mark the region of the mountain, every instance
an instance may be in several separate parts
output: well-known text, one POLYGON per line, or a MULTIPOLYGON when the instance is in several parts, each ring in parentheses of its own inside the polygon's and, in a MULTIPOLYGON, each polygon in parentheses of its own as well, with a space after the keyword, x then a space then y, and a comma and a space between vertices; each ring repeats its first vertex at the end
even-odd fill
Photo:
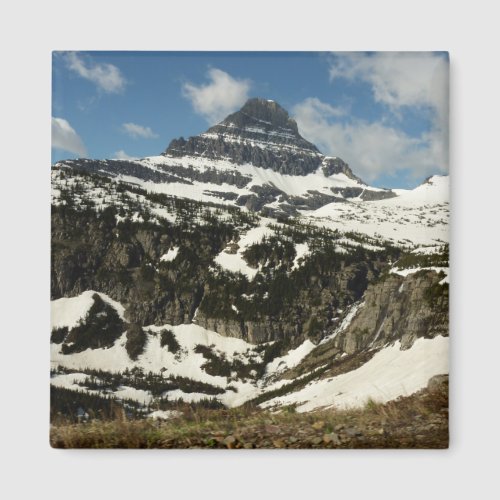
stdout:
POLYGON ((51 341, 52 385, 69 391, 82 390, 96 398, 108 395, 142 415, 161 409, 170 411, 177 400, 207 406, 251 404, 260 409, 292 404, 299 412, 325 407, 362 406, 368 398, 383 402, 423 389, 432 376, 447 373, 448 301, 448 176, 432 176, 414 190, 386 190, 366 185, 341 158, 326 157, 300 134, 296 123, 278 103, 264 99, 250 99, 241 109, 197 137, 173 140, 162 155, 127 161, 81 159, 58 162, 52 168, 52 264, 51 275, 52 325, 51 341))
POLYGON ((100 172, 137 183, 150 190, 188 197, 200 201, 222 201, 254 211, 264 210, 271 215, 297 215, 301 209, 316 209, 329 203, 358 198, 364 200, 386 199, 397 196, 393 191, 370 187, 357 177, 342 159, 323 155, 318 149, 299 134, 297 124, 280 105, 272 101, 257 98, 250 100, 238 111, 204 133, 186 140, 182 138, 173 140, 163 154, 138 160, 94 160, 84 159, 59 162, 58 166, 68 166, 89 172, 100 172))
POLYGON ((287 111, 274 101, 259 98, 249 99, 240 110, 230 115, 224 120, 199 136, 190 138, 186 141, 181 138, 171 142, 164 155, 170 157, 182 157, 187 156, 208 158, 214 160, 228 160, 238 165, 248 163, 260 168, 269 169, 287 175, 305 175, 314 173, 320 166, 325 176, 342 173, 351 179, 358 181, 347 164, 340 159, 324 157, 315 146, 306 140, 299 134, 297 123, 289 117, 287 111))

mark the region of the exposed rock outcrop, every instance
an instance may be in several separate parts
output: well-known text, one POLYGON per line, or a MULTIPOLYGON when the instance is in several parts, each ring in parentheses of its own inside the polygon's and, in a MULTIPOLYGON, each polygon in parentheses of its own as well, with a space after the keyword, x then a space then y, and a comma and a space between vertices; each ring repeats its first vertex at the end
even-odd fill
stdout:
POLYGON ((339 158, 327 158, 318 151, 317 147, 302 137, 298 130, 297 123, 289 116, 287 111, 274 101, 258 98, 249 99, 240 110, 230 115, 220 123, 212 127, 199 136, 174 139, 163 154, 172 157, 192 156, 213 159, 226 159, 238 164, 250 163, 255 166, 273 170, 283 174, 296 175, 304 175, 314 172, 321 166, 325 176, 340 172, 353 179, 359 180, 352 172, 348 165, 339 158))
POLYGON ((389 343, 400 340, 402 349, 408 349, 418 337, 432 338, 438 335, 448 336, 448 284, 439 284, 443 277, 432 271, 421 271, 404 277, 390 274, 382 281, 368 285, 367 289, 363 296, 363 304, 346 330, 342 332, 333 340, 333 344, 344 352, 351 354, 365 349, 381 347, 389 343))

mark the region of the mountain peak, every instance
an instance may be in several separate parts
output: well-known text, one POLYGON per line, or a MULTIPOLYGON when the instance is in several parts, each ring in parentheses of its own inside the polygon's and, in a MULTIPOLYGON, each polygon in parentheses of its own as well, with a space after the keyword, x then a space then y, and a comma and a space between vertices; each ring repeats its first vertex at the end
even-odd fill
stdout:
POLYGON ((208 138, 219 138, 231 142, 239 142, 263 149, 272 150, 276 153, 280 149, 293 150, 302 154, 316 156, 320 154, 316 146, 306 140, 299 134, 296 121, 291 118, 286 110, 275 101, 261 98, 251 98, 244 104, 242 108, 226 117, 223 121, 207 130, 201 137, 208 138))
POLYGON ((342 173, 355 180, 359 180, 352 172, 347 164, 340 159, 333 159, 325 157, 316 146, 301 136, 296 122, 280 104, 273 100, 255 97, 248 100, 241 109, 229 115, 221 122, 211 127, 205 132, 196 137, 174 139, 163 154, 172 157, 181 157, 185 156, 202 157, 208 160, 226 160, 238 165, 249 163, 257 167, 269 169, 288 175, 305 175, 315 172, 321 165, 325 176, 342 173))
POLYGON ((274 128, 289 130, 291 134, 301 137, 298 132, 297 123, 291 118, 286 110, 275 101, 256 97, 248 100, 240 110, 228 116, 221 124, 232 123, 238 127, 244 127, 253 124, 260 126, 267 130, 274 128))

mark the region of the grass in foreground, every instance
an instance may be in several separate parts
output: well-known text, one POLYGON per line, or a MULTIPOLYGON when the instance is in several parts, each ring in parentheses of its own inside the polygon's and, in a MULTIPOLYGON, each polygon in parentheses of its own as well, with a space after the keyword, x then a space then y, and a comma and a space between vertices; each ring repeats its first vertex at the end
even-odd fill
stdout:
POLYGON ((411 396, 384 404, 369 402, 364 409, 339 411, 332 410, 303 414, 296 413, 291 409, 276 413, 245 407, 228 410, 189 409, 181 416, 165 421, 119 419, 76 424, 59 423, 51 426, 50 443, 54 448, 215 448, 230 449, 247 448, 448 448, 448 388, 447 383, 431 389, 425 389, 411 396))

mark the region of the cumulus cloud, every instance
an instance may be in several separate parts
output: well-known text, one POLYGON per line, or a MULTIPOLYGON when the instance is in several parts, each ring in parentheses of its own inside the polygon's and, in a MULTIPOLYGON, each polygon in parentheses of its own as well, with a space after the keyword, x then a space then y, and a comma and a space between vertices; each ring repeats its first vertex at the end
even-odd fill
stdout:
POLYGON ((295 111, 299 114, 302 121, 313 124, 320 115, 324 119, 344 116, 348 113, 346 109, 332 106, 330 104, 323 102, 319 99, 314 97, 309 97, 295 107, 295 111))
POLYGON ((442 145, 434 130, 415 138, 400 130, 386 125, 384 123, 353 119, 347 122, 335 120, 326 103, 314 98, 298 103, 293 109, 293 113, 302 134, 309 140, 318 145, 325 154, 338 156, 348 162, 356 173, 367 181, 372 181, 382 174, 393 175, 406 170, 415 177, 446 171, 442 145))
POLYGON ((198 85, 188 82, 184 84, 182 89, 184 97, 188 99, 196 112, 202 116, 211 124, 217 123, 226 117, 230 113, 239 108, 248 99, 248 95, 251 85, 250 81, 246 79, 238 79, 219 69, 215 68, 210 68, 207 73, 209 83, 198 85))
POLYGON ((449 135, 448 134, 448 121, 449 99, 448 95, 449 69, 448 58, 439 53, 427 52, 377 52, 372 54, 360 53, 343 53, 332 56, 330 68, 330 77, 332 81, 339 78, 362 81, 370 85, 373 93, 374 100, 387 106, 396 116, 410 109, 429 113, 432 121, 432 130, 427 139, 438 141, 431 146, 435 153, 440 149, 439 155, 443 166, 447 166, 448 160, 447 156, 449 135))
POLYGON ((134 138, 157 138, 158 136, 150 127, 138 125, 139 124, 131 123, 124 123, 122 126, 122 130, 130 136, 134 138))
POLYGON ((374 53, 337 53, 331 55, 329 73, 333 85, 338 78, 369 85, 374 101, 381 104, 384 111, 378 119, 368 120, 353 116, 342 116, 341 111, 315 98, 309 98, 296 105, 293 110, 300 129, 306 138, 316 143, 326 154, 337 155, 350 163, 353 169, 368 181, 372 181, 382 174, 394 175, 404 170, 414 178, 439 172, 444 174, 448 168, 448 80, 449 74, 448 59, 439 53, 378 52, 374 53), (415 113, 428 120, 428 130, 420 134, 410 135, 397 125, 407 112, 415 113))
POLYGON ((135 160, 138 158, 129 155, 123 150, 119 150, 114 153, 114 155, 115 159, 122 160, 135 160))
POLYGON ((337 54, 332 58, 330 68, 330 79, 344 78, 352 80, 361 80, 366 82, 371 86, 375 100, 385 104, 395 111, 407 107, 428 108, 434 112, 439 123, 443 124, 447 118, 448 108, 448 88, 449 68, 448 59, 438 53, 426 52, 377 52, 372 54, 358 53, 345 53, 337 54))
POLYGON ((75 52, 70 52, 65 54, 65 60, 69 69, 83 78, 92 82, 101 90, 107 93, 119 93, 124 90, 127 82, 119 68, 114 65, 107 63, 94 63, 91 58, 87 56, 85 57, 75 52))
POLYGON ((52 117, 52 147, 61 150, 81 156, 81 157, 86 156, 86 149, 82 140, 66 119, 60 118, 52 117))

